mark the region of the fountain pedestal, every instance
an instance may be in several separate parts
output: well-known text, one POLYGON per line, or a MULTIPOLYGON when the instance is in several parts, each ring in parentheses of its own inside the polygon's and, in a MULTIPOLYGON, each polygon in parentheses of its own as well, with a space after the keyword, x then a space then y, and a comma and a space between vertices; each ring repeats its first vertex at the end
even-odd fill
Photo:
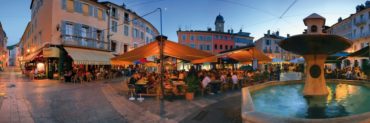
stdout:
POLYGON ((306 61, 306 69, 305 69, 307 74, 305 82, 304 90, 303 91, 303 95, 308 96, 321 96, 326 95, 329 93, 327 89, 326 84, 324 72, 324 64, 326 59, 328 55, 305 55, 303 56, 306 61))

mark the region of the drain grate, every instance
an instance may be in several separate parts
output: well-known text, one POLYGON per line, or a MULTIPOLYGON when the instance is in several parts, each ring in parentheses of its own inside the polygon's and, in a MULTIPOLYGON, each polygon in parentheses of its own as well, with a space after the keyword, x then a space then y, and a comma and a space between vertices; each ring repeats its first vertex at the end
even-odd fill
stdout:
POLYGON ((203 110, 197 114, 193 119, 194 120, 201 121, 204 117, 205 119, 205 117, 208 113, 208 111, 203 110))

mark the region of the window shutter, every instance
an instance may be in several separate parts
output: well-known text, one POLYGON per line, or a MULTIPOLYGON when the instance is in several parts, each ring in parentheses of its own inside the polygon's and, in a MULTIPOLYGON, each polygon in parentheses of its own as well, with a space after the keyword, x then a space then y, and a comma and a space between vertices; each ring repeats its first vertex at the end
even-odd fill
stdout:
POLYGON ((92 40, 93 38, 92 43, 92 47, 96 48, 96 44, 97 40, 96 42, 97 34, 97 29, 92 27, 91 30, 92 28, 92 40))
POLYGON ((62 21, 61 26, 61 31, 63 37, 66 33, 66 22, 64 21, 62 21))
MULTIPOLYGON (((99 39, 103 42, 105 42, 105 30, 102 30, 101 33, 101 39, 99 39)), ((105 47, 104 44, 106 43, 100 43, 100 47, 98 47, 103 49, 105 47)))
POLYGON ((95 7, 93 7, 94 13, 94 17, 98 18, 98 9, 95 7))
POLYGON ((103 17, 102 15, 104 21, 105 19, 106 21, 106 10, 103 10, 102 13, 103 17))
POLYGON ((81 13, 82 13, 82 5, 80 1, 79 0, 75 0, 74 3, 74 8, 76 12, 81 13))
POLYGON ((81 29, 82 31, 81 27, 82 28, 81 24, 76 24, 78 23, 74 24, 74 34, 73 32, 75 41, 79 42, 78 43, 78 45, 81 41, 81 29))
POLYGON ((60 5, 62 5, 62 9, 64 9, 65 10, 67 5, 66 4, 66 0, 61 0, 62 4, 60 5))
POLYGON ((93 11, 94 13, 94 9, 93 6, 89 5, 89 16, 94 16, 93 11))

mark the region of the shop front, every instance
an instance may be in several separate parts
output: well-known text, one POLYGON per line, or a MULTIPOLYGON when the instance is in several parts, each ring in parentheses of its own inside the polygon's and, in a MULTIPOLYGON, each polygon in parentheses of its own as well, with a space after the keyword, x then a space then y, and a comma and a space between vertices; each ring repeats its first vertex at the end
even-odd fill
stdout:
POLYGON ((22 64, 20 65, 24 65, 22 68, 22 72, 27 75, 32 79, 59 79, 58 68, 58 60, 60 56, 60 51, 58 47, 45 47, 47 48, 42 48, 42 49, 33 53, 31 53, 25 56, 24 57, 21 62, 22 64))

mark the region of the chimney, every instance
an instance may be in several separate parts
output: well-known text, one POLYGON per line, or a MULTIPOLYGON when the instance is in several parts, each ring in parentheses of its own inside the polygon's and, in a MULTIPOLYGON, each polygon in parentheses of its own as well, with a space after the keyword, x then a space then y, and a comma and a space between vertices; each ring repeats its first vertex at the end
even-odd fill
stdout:
POLYGON ((290 36, 290 34, 287 34, 287 38, 291 37, 290 36))
POLYGON ((233 34, 233 29, 231 29, 231 33, 233 34))
POLYGON ((229 29, 228 31, 229 35, 231 31, 229 29))
POLYGON ((242 29, 240 29, 239 33, 243 32, 242 31, 242 29))
POLYGON ((267 33, 267 35, 270 35, 270 30, 268 30, 267 33))
POLYGON ((213 30, 211 28, 207 28, 207 31, 210 32, 213 30))
POLYGON ((279 36, 279 31, 277 31, 276 34, 276 36, 279 36))

